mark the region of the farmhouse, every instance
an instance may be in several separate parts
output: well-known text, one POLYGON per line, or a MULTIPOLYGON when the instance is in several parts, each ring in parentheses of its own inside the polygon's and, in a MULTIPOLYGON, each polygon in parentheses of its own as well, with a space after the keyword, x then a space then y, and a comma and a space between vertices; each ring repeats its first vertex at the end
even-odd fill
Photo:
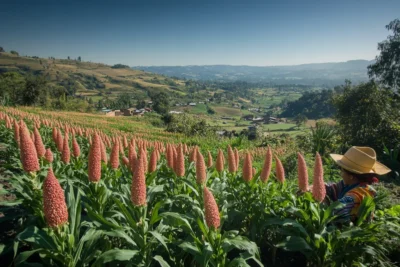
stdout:
POLYGON ((196 106, 196 103, 195 102, 191 102, 190 104, 189 102, 189 106, 196 106))
POLYGON ((169 111, 169 114, 181 114, 184 112, 180 111, 169 111))
POLYGON ((113 110, 104 108, 100 111, 106 116, 114 117, 115 116, 121 116, 123 115, 120 110, 113 110))
POLYGON ((261 117, 255 117, 257 118, 253 118, 252 121, 255 122, 262 122, 264 119, 261 117))
POLYGON ((253 114, 248 114, 250 115, 246 115, 241 118, 248 121, 249 121, 253 120, 254 116, 253 114))
POLYGON ((276 124, 280 122, 281 120, 278 118, 273 117, 269 117, 269 123, 275 123, 276 124))
POLYGON ((133 116, 135 112, 135 108, 130 108, 126 109, 121 109, 121 113, 122 112, 124 116, 133 116))
POLYGON ((224 131, 216 131, 216 134, 220 136, 224 136, 226 132, 227 131, 222 130, 224 131))
POLYGON ((240 108, 240 105, 238 104, 232 104, 232 107, 236 108, 240 108))

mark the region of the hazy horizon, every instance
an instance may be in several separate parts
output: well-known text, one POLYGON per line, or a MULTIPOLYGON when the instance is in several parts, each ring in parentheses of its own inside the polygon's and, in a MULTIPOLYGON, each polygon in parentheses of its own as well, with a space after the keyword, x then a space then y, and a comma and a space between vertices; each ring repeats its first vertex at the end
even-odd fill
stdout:
POLYGON ((329 2, 311 1, 266 1, 254 0, 245 2, 237 0, 225 1, 184 1, 172 0, 167 2, 159 0, 114 2, 110 1, 41 1, 17 0, 3 4, 0 13, 0 22, 2 33, 0 44, 6 51, 15 50, 22 55, 63 58, 81 56, 82 60, 110 64, 120 63, 131 66, 186 66, 223 65, 246 66, 284 66, 320 63, 344 62, 352 60, 373 60, 378 53, 377 44, 385 39, 389 33, 384 26, 399 16, 400 2, 389 0, 377 2, 368 0, 361 3, 342 1, 329 2))
POLYGON ((348 60, 343 61, 339 61, 333 62, 335 61, 327 62, 312 62, 296 64, 275 65, 249 65, 243 64, 239 65, 231 64, 207 64, 199 65, 195 64, 183 65, 133 65, 129 67, 180 67, 201 66, 231 66, 238 67, 242 66, 251 67, 275 67, 296 66, 306 65, 319 64, 326 64, 343 63, 351 61, 373 61, 376 59, 350 59, 348 60))

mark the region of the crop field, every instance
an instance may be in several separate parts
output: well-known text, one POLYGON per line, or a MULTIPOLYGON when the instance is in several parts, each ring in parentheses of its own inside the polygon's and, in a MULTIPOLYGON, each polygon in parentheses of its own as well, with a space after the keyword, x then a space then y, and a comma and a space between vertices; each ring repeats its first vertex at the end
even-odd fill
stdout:
POLYGON ((303 95, 299 92, 288 91, 288 92, 284 91, 280 92, 275 88, 267 88, 263 89, 255 90, 255 91, 257 95, 257 105, 259 105, 265 107, 269 107, 270 105, 277 104, 281 103, 283 100, 292 101, 296 100, 302 96, 303 95))
POLYGON ((242 114, 241 110, 236 108, 225 107, 221 106, 212 106, 212 108, 219 114, 217 115, 226 116, 241 116, 242 114))
POLYGON ((2 165, 0 181, 2 200, 0 210, 3 214, 0 223, 1 229, 11 229, 1 240, 1 253, 3 266, 216 266, 393 266, 388 254, 397 253, 394 245, 398 243, 400 225, 399 206, 375 205, 371 198, 365 198, 361 205, 358 219, 353 225, 337 224, 335 210, 340 204, 326 199, 325 181, 338 181, 338 170, 319 155, 297 155, 297 165, 284 160, 287 152, 282 146, 244 150, 220 144, 212 146, 197 146, 179 142, 179 137, 144 128, 143 123, 122 120, 67 113, 46 113, 33 109, 0 108, 0 161, 2 165), (374 219, 368 221, 374 209, 374 219))

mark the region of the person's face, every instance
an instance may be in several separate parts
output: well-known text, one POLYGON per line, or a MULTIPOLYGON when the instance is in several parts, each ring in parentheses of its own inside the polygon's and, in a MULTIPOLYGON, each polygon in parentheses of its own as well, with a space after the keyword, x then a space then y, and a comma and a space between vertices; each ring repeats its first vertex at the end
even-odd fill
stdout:
POLYGON ((341 169, 341 176, 343 179, 345 185, 348 185, 353 184, 354 180, 353 176, 347 172, 342 168, 341 169))

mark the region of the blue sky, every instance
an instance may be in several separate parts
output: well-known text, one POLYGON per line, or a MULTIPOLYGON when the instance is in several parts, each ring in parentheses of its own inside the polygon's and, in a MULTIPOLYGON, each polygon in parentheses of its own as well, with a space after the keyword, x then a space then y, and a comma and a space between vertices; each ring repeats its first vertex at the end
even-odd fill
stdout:
POLYGON ((13 49, 24 55, 63 58, 81 56, 84 61, 102 62, 110 64, 121 63, 133 66, 144 65, 206 65, 219 64, 263 66, 345 61, 355 59, 372 59, 378 54, 377 43, 385 39, 389 33, 384 27, 392 20, 400 17, 400 1, 381 0, 345 1, 314 1, 300 0, 284 1, 226 0, 222 1, 194 0, 179 1, 175 0, 119 1, 60 1, 11 0, 1 4, 0 15, 0 45, 7 51, 13 49))

